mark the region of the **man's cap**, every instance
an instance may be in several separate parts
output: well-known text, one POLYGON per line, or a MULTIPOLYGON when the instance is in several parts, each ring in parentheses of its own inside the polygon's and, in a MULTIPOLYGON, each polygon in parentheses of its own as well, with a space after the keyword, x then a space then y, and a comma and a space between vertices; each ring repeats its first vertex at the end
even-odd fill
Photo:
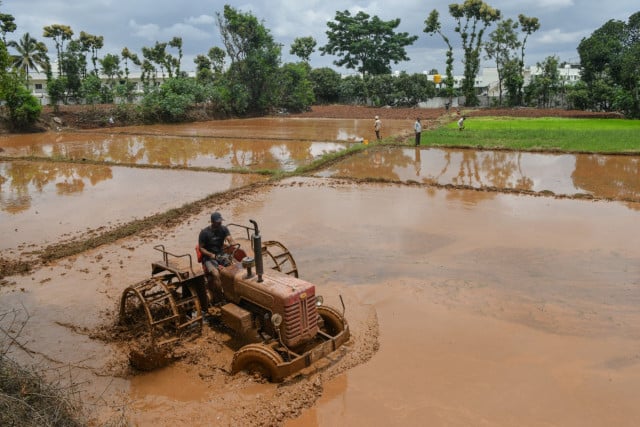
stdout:
POLYGON ((379 115, 378 117, 376 114, 375 119, 379 119, 379 115))
POLYGON ((223 219, 222 215, 218 212, 215 212, 211 214, 211 222, 222 222, 223 220, 223 219))

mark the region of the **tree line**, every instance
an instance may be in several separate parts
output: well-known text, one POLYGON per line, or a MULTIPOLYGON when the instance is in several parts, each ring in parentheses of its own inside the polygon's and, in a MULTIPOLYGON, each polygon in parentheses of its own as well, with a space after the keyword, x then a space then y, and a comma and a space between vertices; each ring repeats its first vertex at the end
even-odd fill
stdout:
MULTIPOLYGON (((464 96, 466 105, 475 107, 479 101, 475 81, 482 57, 495 63, 498 74, 498 105, 515 106, 525 105, 551 106, 560 98, 572 107, 605 111, 622 111, 630 117, 640 117, 639 85, 640 57, 640 12, 633 15, 625 22, 610 20, 578 46, 583 72, 579 83, 569 87, 558 72, 559 58, 551 56, 537 66, 543 71, 525 86, 524 62, 527 39, 542 26, 537 18, 519 15, 516 20, 503 17, 500 11, 481 0, 468 0, 449 5, 449 14, 454 21, 458 42, 444 32, 439 13, 435 8, 424 21, 424 34, 439 36, 446 46, 446 69, 440 85, 422 73, 391 75, 391 64, 409 60, 405 50, 419 38, 397 30, 401 19, 385 21, 361 11, 354 15, 347 11, 337 11, 334 19, 327 23, 327 44, 318 48, 322 55, 336 55, 335 65, 355 70, 358 74, 344 78, 330 67, 312 69, 308 60, 318 44, 312 37, 297 37, 290 47, 290 53, 298 57, 300 62, 281 64, 282 44, 276 43, 268 28, 252 14, 226 5, 215 15, 223 44, 195 57, 196 73, 192 78, 182 70, 183 48, 180 36, 142 48, 139 55, 124 47, 119 54, 98 55, 104 44, 104 37, 81 31, 78 38, 68 25, 54 24, 44 27, 42 36, 52 40, 55 50, 56 74, 52 69, 51 54, 44 43, 26 33, 16 40, 6 40, 17 28, 12 15, 0 13, 0 99, 4 101, 11 124, 16 128, 27 128, 37 120, 42 108, 28 89, 30 72, 44 72, 47 77, 47 92, 53 105, 69 103, 135 105, 135 112, 146 122, 173 122, 185 120, 190 108, 204 106, 219 115, 235 116, 258 115, 274 110, 302 111, 317 103, 360 103, 372 105, 414 105, 433 96, 464 96), (459 86, 455 86, 453 71, 455 46, 460 48, 464 74, 459 86), (131 66, 141 70, 142 94, 130 78, 131 66)), ((123 108, 123 114, 133 110, 123 108)))

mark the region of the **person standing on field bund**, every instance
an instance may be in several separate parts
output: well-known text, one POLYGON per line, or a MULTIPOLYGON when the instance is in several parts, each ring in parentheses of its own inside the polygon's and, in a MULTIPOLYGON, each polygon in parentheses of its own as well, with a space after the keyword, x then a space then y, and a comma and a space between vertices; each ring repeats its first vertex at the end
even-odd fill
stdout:
POLYGON ((415 137, 415 146, 419 146, 420 145, 422 128, 420 118, 417 118, 415 124, 414 123, 415 137))
POLYGON ((380 134, 381 126, 382 126, 380 118, 376 114, 374 124, 374 129, 376 136, 377 140, 379 140, 381 139, 380 134))
POLYGON ((466 118, 464 115, 457 121, 459 131, 462 131, 464 128, 464 122, 466 118))

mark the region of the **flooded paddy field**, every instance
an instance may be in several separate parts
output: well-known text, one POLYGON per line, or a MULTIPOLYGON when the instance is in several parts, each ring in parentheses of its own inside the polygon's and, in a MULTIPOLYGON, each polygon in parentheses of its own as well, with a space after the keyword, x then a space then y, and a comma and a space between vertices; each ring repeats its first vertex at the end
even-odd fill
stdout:
MULTIPOLYGON (((193 209, 179 224, 157 225, 124 239, 40 266, 28 275, 7 277, 0 288, 0 313, 11 313, 26 323, 9 355, 25 364, 38 364, 61 370, 82 388, 84 403, 98 424, 126 418, 135 425, 271 425, 304 426, 365 425, 491 425, 634 426, 640 422, 635 392, 640 386, 640 246, 635 238, 640 222, 640 205, 637 201, 637 158, 587 157, 421 149, 417 174, 414 148, 394 147, 365 151, 306 177, 292 177, 243 190, 230 174, 152 169, 110 167, 113 180, 155 182, 167 192, 155 192, 150 183, 144 188, 160 205, 183 188, 190 190, 184 201, 236 187, 234 197, 215 197, 193 209), (324 368, 278 385, 261 382, 245 374, 229 375, 229 366, 233 353, 225 333, 207 326, 199 339, 185 347, 183 357, 166 368, 145 374, 130 368, 125 347, 107 333, 117 320, 117 306, 123 288, 150 276, 150 263, 158 257, 152 246, 162 243, 176 253, 192 253, 198 234, 213 210, 221 210, 227 222, 242 223, 257 219, 264 238, 283 241, 294 254, 302 278, 315 284, 327 303, 338 307, 342 295, 353 336, 345 351, 324 368), (204 175, 217 185, 211 192, 193 185, 193 178, 204 175), (591 193, 595 199, 554 196, 591 193), (531 190, 536 194, 507 191, 516 188, 531 190), (160 174, 144 179, 135 172, 160 174), (493 191, 476 191, 491 185, 493 191)), ((132 204, 141 196, 113 189, 115 195, 95 202, 106 210, 109 204, 132 204)), ((62 196, 46 197, 37 210, 59 212, 59 205, 70 203, 62 196)), ((12 214, 3 211, 2 236, 7 235, 26 209, 12 214)), ((90 191, 85 189, 75 210, 93 215, 90 191)), ((80 219, 63 232, 80 232, 91 225, 80 219)), ((48 217, 46 226, 56 229, 65 212, 48 217)), ((3 161, 4 170, 22 165, 20 160, 3 161)), ((4 199, 9 180, 0 186, 4 199)))

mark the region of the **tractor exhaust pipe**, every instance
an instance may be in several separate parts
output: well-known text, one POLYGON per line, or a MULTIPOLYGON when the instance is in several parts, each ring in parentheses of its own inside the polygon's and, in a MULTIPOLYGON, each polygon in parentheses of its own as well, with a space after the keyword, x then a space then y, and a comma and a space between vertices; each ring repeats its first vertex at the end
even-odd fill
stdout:
POLYGON ((256 220, 249 220, 249 222, 253 224, 254 228, 254 233, 251 238, 255 261, 256 271, 258 278, 258 282, 263 282, 262 276, 264 271, 263 266, 261 238, 256 220))

